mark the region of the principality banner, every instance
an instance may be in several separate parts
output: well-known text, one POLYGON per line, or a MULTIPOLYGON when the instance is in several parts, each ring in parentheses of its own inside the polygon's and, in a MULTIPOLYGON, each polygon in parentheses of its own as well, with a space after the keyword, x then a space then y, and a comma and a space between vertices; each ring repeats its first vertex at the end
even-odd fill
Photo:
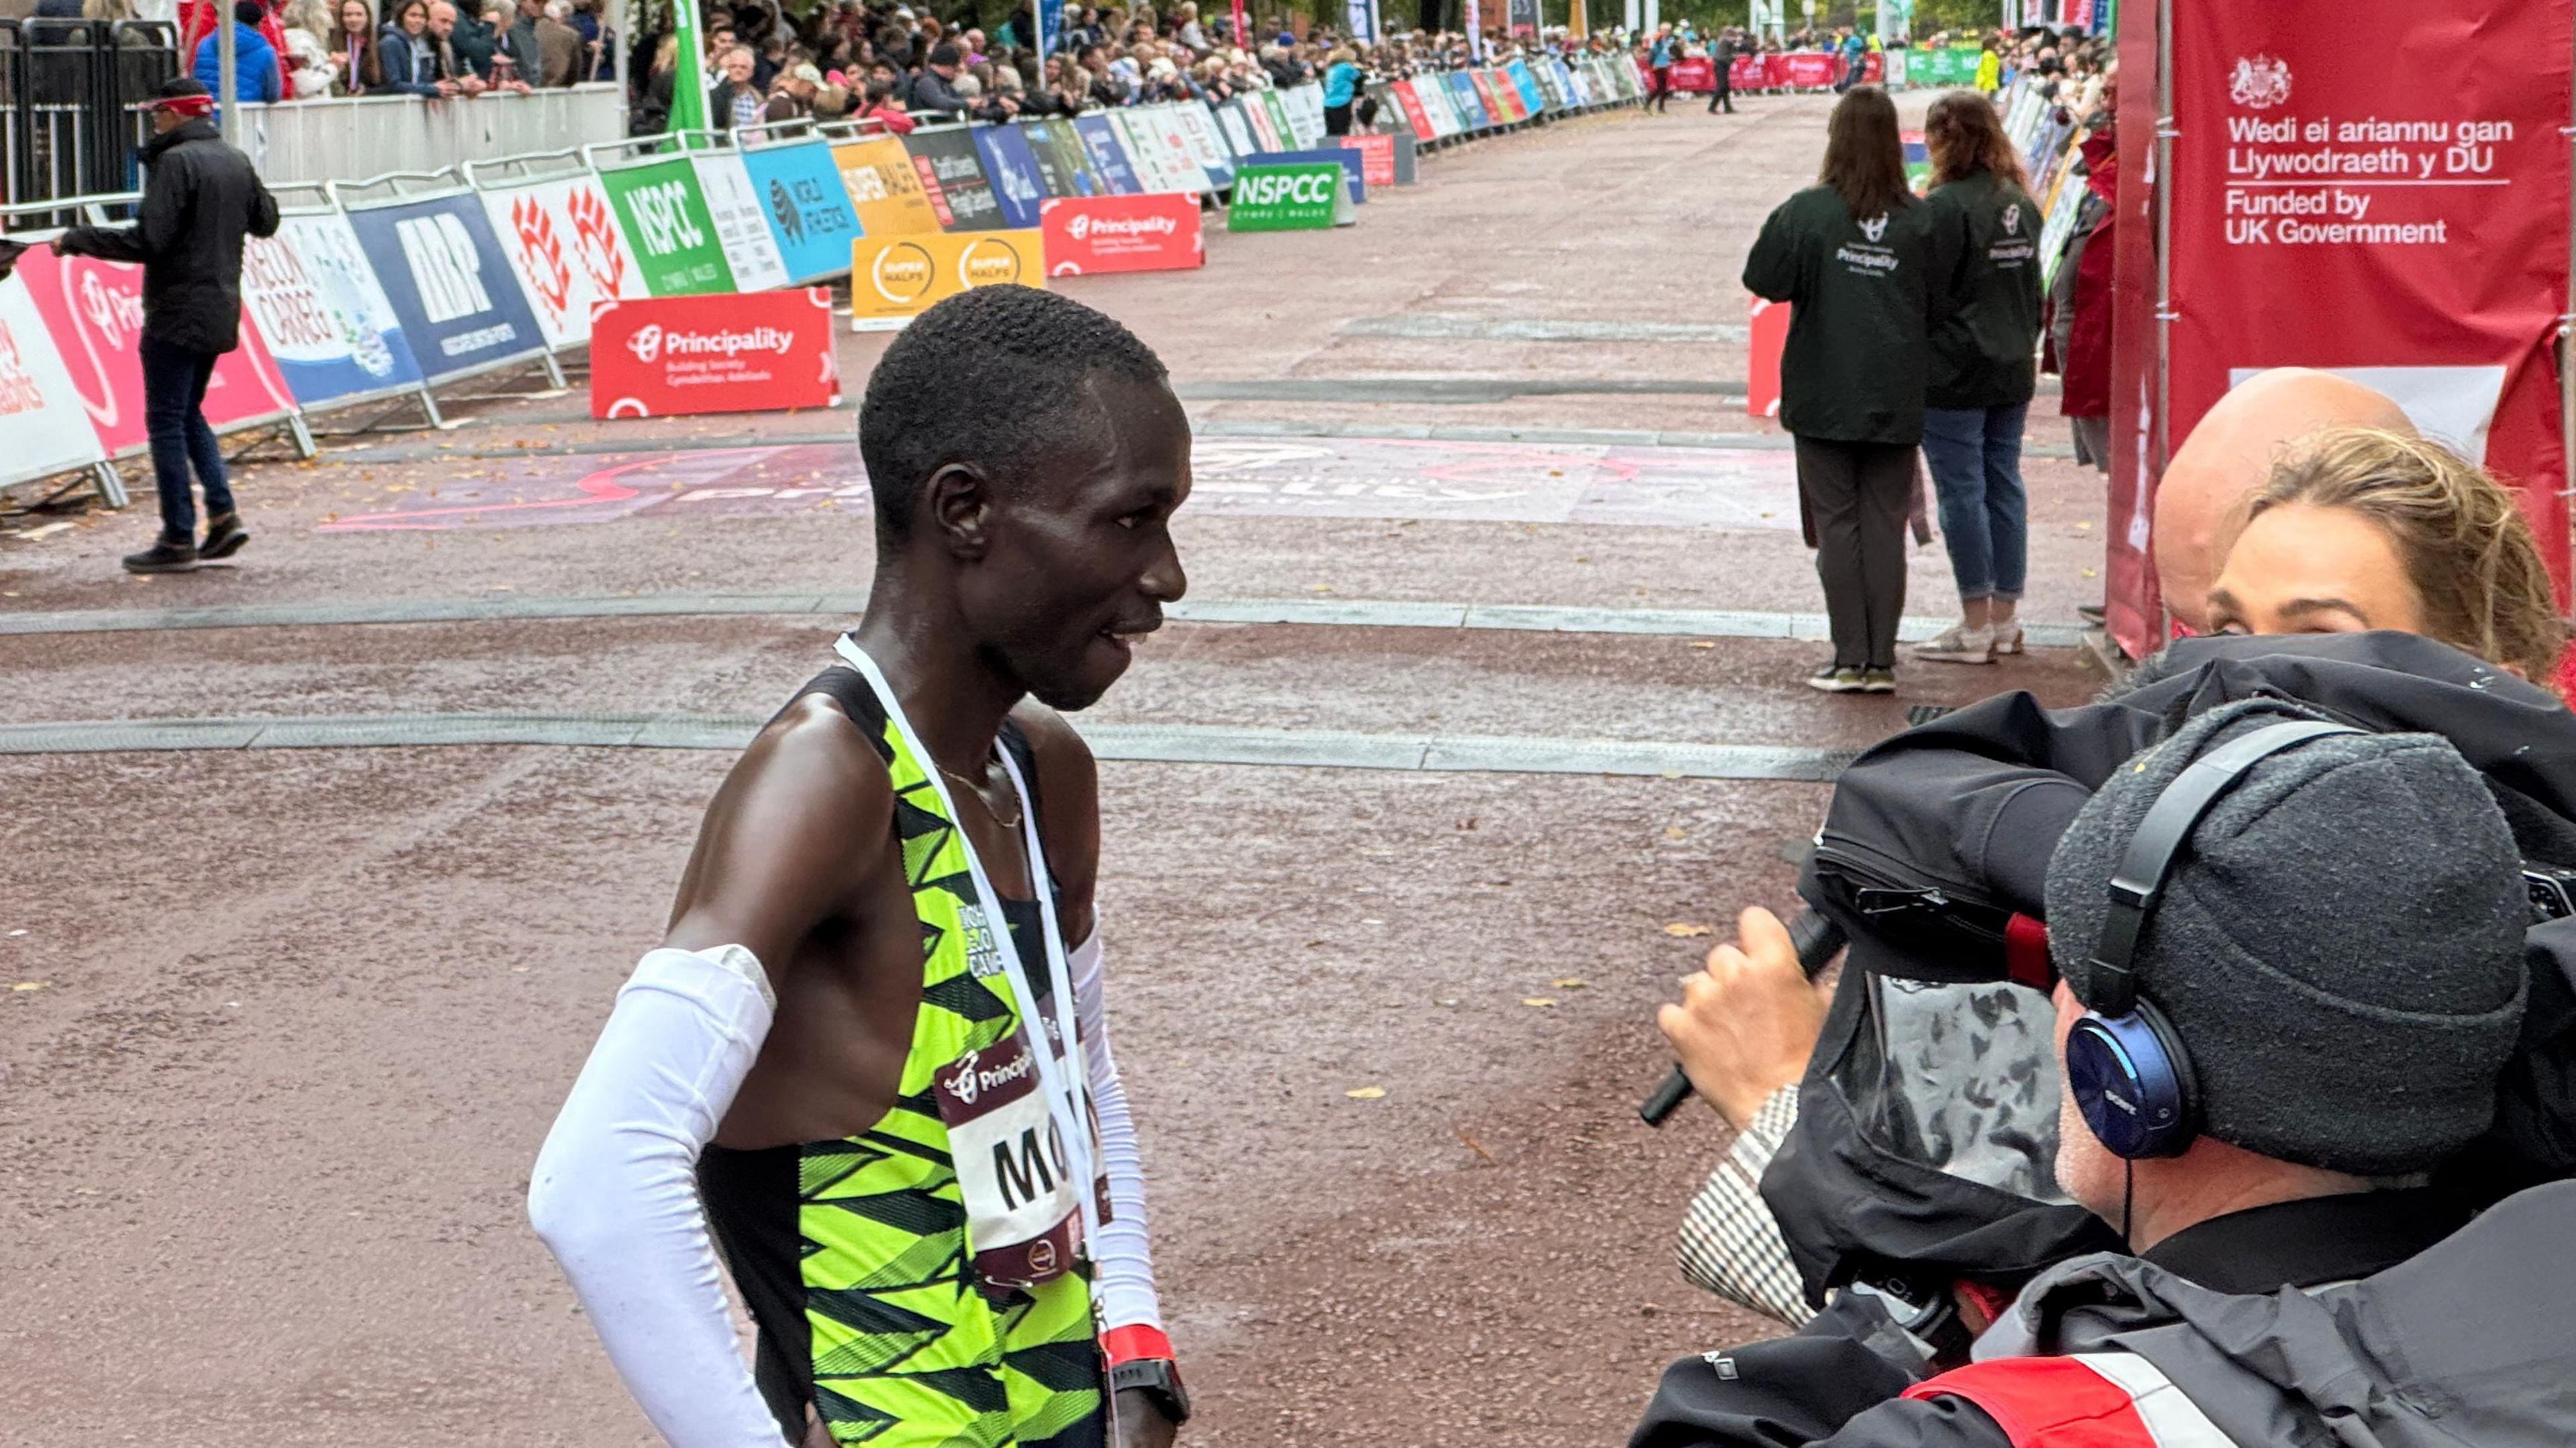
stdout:
POLYGON ((829 147, 818 140, 744 149, 740 154, 742 170, 758 198, 789 283, 797 286, 841 274, 861 229, 829 147))
POLYGON ((699 153, 689 158, 737 291, 762 291, 787 285, 791 277, 769 222, 761 196, 752 183, 741 155, 730 152, 699 153))
POLYGON ((1363 185, 1371 187, 1397 185, 1399 175, 1397 135, 1382 132, 1351 135, 1335 138, 1340 148, 1356 153, 1361 159, 1363 185))
POLYGON ((694 413, 774 411, 837 405, 839 394, 830 289, 817 287, 608 302, 594 316, 590 385, 593 418, 635 418, 694 413))
POLYGON ((347 211, 347 218, 428 382, 544 353, 549 346, 479 198, 469 192, 347 211))
POLYGON ((852 206, 862 237, 942 230, 945 219, 945 196, 934 193, 898 137, 878 136, 834 145, 832 157, 852 206))
MULTIPOLYGON (((41 244, 24 252, 15 265, 96 432, 98 443, 111 458, 141 451, 146 445, 142 372, 138 351, 143 315, 140 266, 85 257, 62 257, 41 244)), ((204 402, 204 416, 217 432, 271 420, 294 410, 294 401, 252 322, 245 316, 238 349, 219 356, 204 402)))
POLYGON ((1116 272, 1196 268, 1204 264, 1204 244, 1198 199, 1179 192, 1138 195, 1048 199, 1041 208, 1041 228, 1048 277, 1116 272))
POLYGON ((388 300, 344 215, 335 212, 284 216, 276 237, 246 238, 241 288, 246 310, 268 342, 279 372, 300 407, 309 412, 339 399, 367 397, 420 384, 422 374, 388 300))
POLYGON ((597 172, 602 191, 612 202, 621 231, 642 269, 647 292, 655 297, 733 291, 737 286, 694 170, 685 158, 675 157, 597 172))
POLYGON ((854 246, 851 275, 851 310, 855 330, 881 330, 898 326, 940 300, 977 286, 1012 284, 1045 286, 1044 246, 1038 230, 995 231, 863 239, 854 246))
POLYGON ((84 403, 21 274, 0 280, 0 482, 17 482, 75 470, 103 461, 105 455, 84 403))
POLYGON ((492 226, 520 277, 540 328, 550 346, 560 348, 588 341, 591 309, 597 301, 649 295, 643 269, 619 229, 605 190, 597 176, 585 174, 484 191, 480 194, 492 226))
POLYGON ((1336 160, 1278 165, 1246 164, 1237 174, 1228 211, 1227 229, 1236 232, 1328 228, 1349 220, 1348 169, 1336 160))

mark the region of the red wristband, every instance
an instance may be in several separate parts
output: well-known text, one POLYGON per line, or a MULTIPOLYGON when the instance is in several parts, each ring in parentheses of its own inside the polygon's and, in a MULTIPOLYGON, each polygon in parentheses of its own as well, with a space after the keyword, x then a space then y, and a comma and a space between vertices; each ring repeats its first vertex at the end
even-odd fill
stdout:
POLYGON ((1176 1357, 1171 1344, 1163 1329, 1149 1324, 1133 1324, 1109 1330, 1101 1335, 1100 1342, 1108 1364, 1112 1366, 1131 1361, 1151 1359, 1172 1360, 1176 1357))

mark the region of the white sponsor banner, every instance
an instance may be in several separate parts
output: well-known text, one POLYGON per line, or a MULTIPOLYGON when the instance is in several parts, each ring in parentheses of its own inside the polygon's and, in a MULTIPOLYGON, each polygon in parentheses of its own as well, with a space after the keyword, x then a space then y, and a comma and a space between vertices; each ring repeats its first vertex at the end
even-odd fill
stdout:
POLYGON ((594 303, 649 296, 639 262, 623 236, 609 200, 594 174, 584 174, 482 192, 482 200, 496 233, 519 276, 549 347, 558 348, 588 342, 594 303))
POLYGON ((299 405, 310 408, 344 397, 369 395, 418 383, 422 378, 399 321, 345 214, 335 212, 284 216, 274 238, 247 238, 242 286, 245 305, 299 405))
POLYGON ((1172 104, 1170 112, 1182 135, 1195 162, 1212 182, 1219 176, 1230 178, 1236 158, 1205 101, 1186 101, 1172 104))
POLYGON ((790 277, 764 213, 758 191, 753 187, 740 157, 732 153, 699 154, 690 158, 738 291, 759 291, 788 286, 790 277))
POLYGON ((105 454, 85 406, 31 296, 24 276, 13 275, 0 282, 0 481, 15 482, 78 469, 103 460, 105 454))
POLYGON ((1462 126, 1440 73, 1433 72, 1417 77, 1414 82, 1414 92, 1432 124, 1434 139, 1456 135, 1462 126))
POLYGON ((1198 191, 1206 189, 1204 179, 1179 138, 1151 122, 1151 107, 1114 108, 1107 112, 1128 152, 1132 163, 1146 192, 1198 191))
POLYGON ((1319 148, 1327 142, 1320 85, 1300 85, 1281 90, 1279 94, 1290 118, 1299 149, 1319 148))
POLYGON ((1229 103, 1215 112, 1232 150, 1238 156, 1262 150, 1241 108, 1243 103, 1238 100, 1229 103))

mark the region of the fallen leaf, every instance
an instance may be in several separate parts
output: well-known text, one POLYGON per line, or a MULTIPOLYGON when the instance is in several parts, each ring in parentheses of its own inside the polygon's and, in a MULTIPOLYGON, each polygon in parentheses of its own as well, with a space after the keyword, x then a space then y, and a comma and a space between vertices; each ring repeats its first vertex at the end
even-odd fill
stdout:
POLYGON ((1714 933, 1713 927, 1705 924, 1686 922, 1673 922, 1662 927, 1664 934, 1678 938, 1691 938, 1708 936, 1714 933))
POLYGON ((1554 1007, 1558 1003, 1553 997, 1522 997, 1522 1005, 1530 1007, 1554 1007))
POLYGON ((1687 837, 1687 832, 1680 826, 1667 826, 1664 832, 1665 836, 1672 839, 1681 839, 1687 837))
POLYGON ((2091 568, 2084 568, 2080 570, 2082 576, 2086 578, 2098 577, 2098 570, 2091 568))
POLYGON ((22 981, 13 984, 11 988, 14 992, 28 992, 46 989, 50 983, 41 981, 22 981))
POLYGON ((1467 1133, 1463 1128, 1453 1127, 1453 1130, 1460 1140, 1490 1165, 1499 1167, 1499 1162, 1472 1136, 1467 1133))
POLYGON ((1692 650, 1713 650, 1716 646, 1713 641, 1694 641, 1688 645, 1692 650))
POLYGON ((1550 980, 1551 987, 1562 989, 1580 989, 1587 988, 1590 983, 1587 979, 1580 977, 1561 977, 1550 980))
POLYGON ((1374 1100, 1382 1098, 1387 1094, 1383 1087, 1375 1086, 1369 1086, 1345 1091, 1346 1097, 1357 1100, 1374 1100))

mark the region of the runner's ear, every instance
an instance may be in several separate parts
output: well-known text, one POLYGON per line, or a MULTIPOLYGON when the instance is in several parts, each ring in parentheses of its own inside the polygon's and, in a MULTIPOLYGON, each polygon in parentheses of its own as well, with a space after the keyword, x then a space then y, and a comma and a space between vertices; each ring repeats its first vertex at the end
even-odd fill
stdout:
POLYGON ((991 481, 972 463, 949 463, 934 472, 921 490, 922 519, 953 557, 963 560, 980 559, 989 547, 988 527, 995 499, 991 481))

